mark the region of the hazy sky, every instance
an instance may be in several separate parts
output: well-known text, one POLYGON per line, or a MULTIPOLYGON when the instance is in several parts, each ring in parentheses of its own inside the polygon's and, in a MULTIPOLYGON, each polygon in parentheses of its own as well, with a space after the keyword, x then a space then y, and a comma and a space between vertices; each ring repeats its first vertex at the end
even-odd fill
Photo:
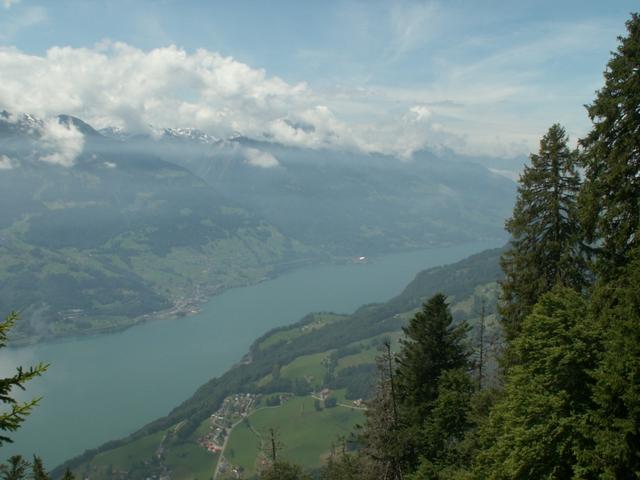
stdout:
POLYGON ((590 126, 582 104, 588 103, 602 83, 602 72, 631 11, 639 9, 637 1, 403 1, 289 1, 59 1, 0 0, 0 108, 48 116, 64 113, 75 114, 99 127, 114 125, 137 131, 153 126, 197 127, 220 137, 235 132, 313 147, 355 148, 407 156, 423 146, 445 145, 462 152, 507 156, 526 153, 537 147, 538 139, 553 122, 562 122, 574 139, 584 134, 590 126))

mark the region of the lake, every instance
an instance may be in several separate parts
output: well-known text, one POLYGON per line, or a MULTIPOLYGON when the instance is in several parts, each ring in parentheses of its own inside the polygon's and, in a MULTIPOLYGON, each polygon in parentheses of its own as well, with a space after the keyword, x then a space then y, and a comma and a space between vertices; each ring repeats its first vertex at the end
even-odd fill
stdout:
POLYGON ((2 446, 2 460, 15 453, 31 456, 34 452, 42 456, 49 469, 69 458, 108 441, 125 436, 152 420, 164 415, 192 394, 196 388, 214 376, 218 376, 239 360, 256 338, 272 328, 292 323, 312 311, 352 312, 362 304, 385 301, 400 292, 419 271, 429 267, 451 263, 488 248, 498 247, 496 243, 481 242, 460 246, 437 248, 374 258, 367 264, 327 265, 304 268, 255 285, 230 290, 209 300, 196 315, 173 320, 160 320, 133 327, 123 332, 71 339, 16 349, 4 349, 0 353, 0 375, 5 376, 17 365, 28 365, 41 361, 52 364, 44 376, 32 382, 23 398, 43 396, 43 400, 19 431, 12 436, 16 444, 2 446))

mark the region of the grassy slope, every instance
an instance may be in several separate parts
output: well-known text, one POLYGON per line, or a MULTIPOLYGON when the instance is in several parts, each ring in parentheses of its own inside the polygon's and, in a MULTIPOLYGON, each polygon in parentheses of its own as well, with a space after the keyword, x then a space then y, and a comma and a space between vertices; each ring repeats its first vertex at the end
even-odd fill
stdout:
POLYGON ((293 361, 286 365, 281 370, 281 377, 290 379, 301 378, 305 378, 309 379, 311 384, 317 387, 322 383, 326 370, 323 364, 323 360, 327 357, 328 352, 323 352, 315 354, 300 356, 293 361))
POLYGON ((175 446, 167 451, 166 461, 171 469, 171 478, 177 480, 206 480, 210 479, 213 473, 218 456, 211 453, 196 445, 189 443, 183 443, 175 446))
POLYGON ((379 351, 377 347, 371 345, 371 341, 379 339, 383 337, 388 338, 391 342, 393 350, 397 350, 399 346, 399 340, 402 335, 401 331, 386 334, 373 337, 366 344, 363 342, 356 342, 356 345, 363 344, 363 348, 360 352, 340 358, 336 369, 338 372, 346 368, 369 363, 375 363, 375 359, 379 355, 379 351))
POLYGON ((260 440, 251 429, 248 422, 242 422, 234 429, 227 446, 225 453, 226 458, 233 464, 241 466, 245 471, 248 476, 256 471, 256 462, 261 449, 261 444, 260 440))
POLYGON ((91 472, 91 477, 97 480, 108 479, 111 471, 130 471, 142 459, 147 459, 153 457, 165 433, 161 431, 141 438, 125 446, 104 452, 95 456, 90 465, 83 465, 83 467, 75 470, 76 475, 80 478, 84 478, 83 473, 91 472))
POLYGON ((282 444, 282 456, 308 468, 316 468, 320 466, 323 458, 330 450, 332 443, 337 443, 340 436, 347 436, 356 424, 364 421, 364 415, 362 411, 340 406, 319 411, 315 410, 313 397, 293 397, 279 407, 260 409, 249 417, 248 421, 252 429, 245 423, 240 424, 232 433, 225 454, 233 464, 242 466, 247 477, 255 473, 261 451, 261 439, 267 439, 270 427, 278 430, 278 437, 282 444), (232 448, 235 455, 229 455, 232 448))
POLYGON ((262 340, 257 342, 257 347, 263 350, 267 349, 277 344, 284 342, 289 342, 294 339, 326 326, 332 323, 348 318, 348 315, 341 315, 333 313, 324 312, 320 313, 315 313, 307 317, 307 321, 288 327, 277 329, 269 333, 262 340))

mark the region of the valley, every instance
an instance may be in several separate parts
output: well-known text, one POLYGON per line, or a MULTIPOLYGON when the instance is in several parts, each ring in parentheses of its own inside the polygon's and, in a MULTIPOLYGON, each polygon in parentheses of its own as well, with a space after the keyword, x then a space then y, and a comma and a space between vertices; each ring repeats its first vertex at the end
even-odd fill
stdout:
POLYGON ((636 0, 569 2, 443 2, 438 0, 275 2, 0 0, 0 480, 490 480, 640 479, 640 17, 636 0))
MULTIPOLYGON (((166 417, 155 420, 125 439, 103 445, 97 450, 89 451, 69 463, 78 474, 107 479, 112 471, 122 471, 125 478, 146 478, 170 470, 172 478, 195 478, 197 471, 211 475, 221 452, 212 452, 203 445, 212 427, 212 415, 220 415, 219 410, 229 398, 250 395, 257 401, 244 415, 232 415, 223 418, 227 427, 237 424, 229 435, 223 454, 225 468, 219 476, 241 468, 250 477, 259 464, 263 449, 263 437, 270 428, 278 428, 284 454, 312 469, 318 467, 331 448, 352 431, 349 426, 362 421, 362 410, 353 402, 368 397, 378 347, 383 339, 389 337, 397 344, 400 328, 419 306, 422 300, 438 290, 449 292, 455 319, 464 319, 476 327, 481 299, 487 304, 486 337, 498 341, 493 307, 497 291, 496 281, 501 275, 498 264, 499 250, 490 250, 448 266, 431 268, 418 274, 400 294, 385 303, 365 305, 350 315, 310 314, 294 325, 279 327, 254 341, 247 356, 230 370, 198 388, 194 396, 176 408, 166 417), (327 408, 323 402, 315 399, 324 388, 329 390, 328 397, 336 398, 336 406, 327 408), (157 447, 163 437, 163 455, 157 457, 157 447), (310 428, 298 429, 301 421, 310 428)), ((438 265, 443 258, 454 259, 444 250, 435 250, 430 260, 438 265)), ((227 441, 226 436, 215 444, 220 447, 227 441)), ((355 268, 377 265, 373 264, 350 267, 355 268)), ((474 342, 477 330, 469 338, 474 342)))
POLYGON ((112 332, 156 318, 173 318, 196 313, 204 301, 228 289, 250 285, 303 266, 347 262, 354 257, 371 256, 479 241, 503 241, 502 221, 508 210, 505 206, 515 193, 515 184, 460 156, 445 159, 425 150, 409 163, 383 155, 302 149, 237 136, 223 141, 166 129, 160 136, 114 136, 110 130, 98 131, 77 117, 62 115, 52 122, 4 111, 0 116, 0 153, 17 164, 0 173, 0 264, 0 303, 21 312, 23 318, 12 334, 14 346, 86 334, 112 332), (61 129, 81 141, 83 151, 72 161, 60 165, 45 162, 48 144, 45 140, 51 129, 61 129), (278 161, 268 166, 255 166, 247 159, 258 152, 278 161))
MULTIPOLYGON (((178 319, 149 322, 113 334, 70 338, 0 351, 1 365, 29 364, 36 360, 52 363, 47 375, 35 381, 27 394, 45 397, 39 407, 15 436, 16 444, 3 447, 7 452, 38 453, 50 464, 56 464, 110 440, 123 437, 173 409, 213 376, 221 375, 229 368, 240 361, 258 335, 273 328, 288 325, 314 311, 352 312, 361 305, 389 298, 396 294, 424 267, 449 263, 496 244, 476 243, 463 246, 432 249, 372 258, 368 264, 328 265, 302 268, 252 286, 228 290, 202 305, 199 313, 178 319), (49 441, 58 431, 67 431, 65 443, 49 441)), ((280 335, 298 335, 295 331, 283 331, 280 335)))

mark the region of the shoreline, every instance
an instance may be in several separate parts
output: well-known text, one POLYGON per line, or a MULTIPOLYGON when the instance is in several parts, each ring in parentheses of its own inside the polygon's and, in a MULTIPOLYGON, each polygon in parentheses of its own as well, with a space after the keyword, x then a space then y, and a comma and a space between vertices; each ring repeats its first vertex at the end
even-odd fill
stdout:
MULTIPOLYGON (((29 337, 9 341, 7 348, 12 349, 18 349, 53 343, 86 339, 84 338, 119 333, 134 327, 155 321, 166 320, 176 320, 198 314, 202 306, 215 297, 233 289, 251 286, 275 279, 282 275, 307 267, 330 265, 364 265, 374 262, 376 258, 388 255, 413 253, 417 251, 460 246, 474 242, 464 242, 462 243, 449 243, 423 246, 387 252, 379 252, 366 257, 366 261, 361 261, 359 255, 345 256, 325 256, 309 257, 273 265, 271 271, 265 276, 259 279, 241 284, 226 287, 222 284, 212 285, 197 285, 190 295, 179 300, 166 309, 141 315, 124 324, 111 325, 61 334, 36 337, 29 337)), ((479 241, 486 241, 491 239, 483 239, 479 241)))
POLYGON ((198 314, 202 306, 215 297, 233 289, 251 286, 274 279, 281 275, 294 271, 299 268, 324 265, 333 263, 335 259, 317 262, 312 258, 305 258, 300 260, 281 263, 272 266, 273 270, 268 275, 254 281, 249 281, 245 283, 226 287, 222 284, 210 285, 197 285, 189 295, 177 301, 171 306, 166 309, 148 313, 136 317, 126 324, 107 325, 86 330, 79 330, 71 333, 21 338, 9 341, 7 345, 8 349, 20 349, 45 344, 84 339, 90 337, 119 333, 134 327, 155 321, 170 320, 176 320, 198 314))
MULTIPOLYGON (((495 242, 473 242, 468 244, 449 247, 417 249, 412 253, 402 253, 373 258, 370 265, 344 265, 350 260, 346 257, 329 259, 320 267, 303 268, 292 274, 282 276, 274 282, 266 282, 253 291, 255 301, 246 302, 243 293, 231 293, 227 300, 212 302, 217 312, 209 316, 209 305, 205 306, 195 322, 153 324, 112 337, 97 337, 85 342, 61 342, 40 348, 47 351, 47 358, 60 367, 63 375, 56 377, 42 394, 48 397, 47 416, 40 419, 36 428, 22 433, 21 443, 51 457, 50 464, 58 464, 86 450, 112 443, 114 439, 125 439, 166 417, 211 380, 233 370, 238 361, 248 360, 245 356, 260 333, 297 323, 309 313, 319 311, 352 312, 361 306, 392 298, 404 289, 415 277, 415 273, 427 269, 438 269, 442 266, 498 246, 495 242), (69 414, 67 384, 76 385, 74 378, 86 378, 83 388, 90 394, 91 404, 81 404, 78 411, 71 413, 75 417, 84 416, 94 422, 90 428, 84 425, 73 426, 78 433, 68 446, 50 446, 42 437, 42 432, 57 429, 57 420, 50 420, 69 414), (155 404, 150 415, 144 395, 157 396, 138 385, 139 373, 150 374, 147 383, 161 382, 162 401, 155 404), (133 385, 143 397, 105 399, 112 395, 112 386, 126 390, 133 385), (285 307, 273 298, 308 291, 311 297, 299 296, 294 307, 285 307), (114 423, 107 420, 110 414, 94 417, 96 409, 111 412, 114 406, 119 410, 126 407, 126 416, 117 415, 118 421, 114 423), (113 362, 102 363, 121 342, 124 349, 113 362), (337 277, 339 287, 330 288, 326 293, 320 286, 337 277), (174 372, 178 380, 168 388, 166 380, 167 372, 174 372), (257 326, 235 332, 239 320, 257 326), (78 361, 91 358, 100 374, 96 378, 96 369, 78 361), (176 343, 190 346, 185 352, 175 348, 176 343), (114 377, 107 387, 98 377, 106 379, 114 377), (245 302, 238 310, 234 306, 236 302, 245 302), (77 366, 81 377, 73 375, 77 366), (97 389, 88 389, 95 381, 97 389), (283 314, 288 320, 283 323, 283 314)), ((38 358, 38 348, 23 351, 26 359, 38 358)))

